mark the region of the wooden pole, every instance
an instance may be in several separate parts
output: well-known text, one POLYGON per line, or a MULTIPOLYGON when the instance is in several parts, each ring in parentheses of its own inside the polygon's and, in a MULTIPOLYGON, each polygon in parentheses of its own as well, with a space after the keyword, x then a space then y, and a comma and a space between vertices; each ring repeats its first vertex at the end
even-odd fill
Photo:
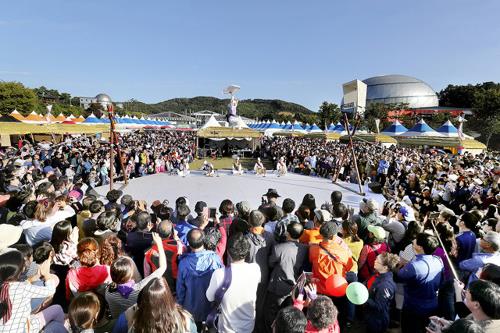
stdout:
POLYGON ((442 247, 443 251, 448 262, 453 275, 456 280, 459 280, 458 275, 454 267, 453 263, 450 258, 439 235, 435 226, 434 221, 430 220, 432 221, 430 221, 435 233, 436 237, 437 237, 441 247, 442 247))
POLYGON ((113 109, 112 105, 108 105, 108 117, 110 121, 110 135, 109 139, 110 147, 110 167, 109 171, 110 179, 110 190, 112 190, 113 189, 114 177, 113 173, 114 169, 114 134, 113 136, 114 130, 113 114, 113 109))
MULTIPOLYGON (((358 194, 365 195, 361 184, 361 180, 357 163, 357 161, 353 145, 352 137, 355 133, 358 126, 359 126, 360 120, 359 116, 356 115, 354 127, 352 133, 349 127, 349 123, 347 113, 344 113, 344 125, 348 134, 349 139, 348 148, 351 153, 355 169, 358 182, 359 190, 358 194)), ((340 170, 344 164, 348 153, 347 152, 342 155, 340 162, 338 166, 338 170, 336 170, 331 181, 341 187, 353 191, 348 187, 343 186, 337 183, 338 176, 340 172, 340 170)))

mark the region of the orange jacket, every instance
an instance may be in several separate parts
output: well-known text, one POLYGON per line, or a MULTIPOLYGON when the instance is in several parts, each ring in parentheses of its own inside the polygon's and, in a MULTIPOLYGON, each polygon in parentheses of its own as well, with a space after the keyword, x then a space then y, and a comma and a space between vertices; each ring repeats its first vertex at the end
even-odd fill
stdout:
POLYGON ((352 253, 346 243, 339 237, 335 236, 334 240, 322 241, 318 244, 311 245, 309 251, 309 259, 312 265, 313 277, 319 280, 317 284, 318 293, 321 294, 329 295, 326 289, 325 284, 327 278, 335 274, 341 275, 345 278, 346 274, 351 268, 353 264, 352 253), (320 246, 320 245, 329 251, 335 258, 333 258, 324 250, 320 246))
POLYGON ((301 244, 302 243, 305 244, 309 244, 313 243, 315 244, 319 243, 323 239, 321 235, 320 234, 320 227, 312 229, 306 230, 305 229, 299 240, 301 244))

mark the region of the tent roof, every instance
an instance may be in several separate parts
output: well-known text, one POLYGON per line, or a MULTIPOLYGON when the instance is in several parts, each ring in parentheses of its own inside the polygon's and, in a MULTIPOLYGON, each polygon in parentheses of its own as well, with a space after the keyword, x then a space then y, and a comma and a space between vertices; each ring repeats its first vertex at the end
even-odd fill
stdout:
POLYGON ((252 129, 248 128, 243 128, 239 129, 234 127, 223 127, 219 125, 218 127, 207 127, 199 129, 196 135, 201 138, 225 138, 229 139, 238 138, 261 138, 262 134, 252 129))
POLYGON ((442 134, 446 136, 458 136, 458 131, 456 127, 452 124, 450 120, 447 120, 442 126, 437 129, 437 132, 442 134))
POLYGON ((29 115, 24 118, 23 120, 28 121, 34 121, 39 122, 44 120, 43 118, 34 111, 32 111, 29 115))
POLYGON ((381 133, 384 134, 391 136, 398 135, 402 133, 404 133, 408 131, 408 129, 404 126, 397 120, 394 123, 382 131, 381 133))
POLYGON ((19 120, 11 114, 7 115, 0 116, 0 122, 3 123, 20 123, 21 121, 19 120))
POLYGON ((14 111, 10 113, 11 116, 20 121, 24 120, 24 116, 15 109, 14 111))
POLYGON ((476 140, 470 139, 466 139, 462 140, 457 137, 404 137, 398 136, 396 138, 399 144, 409 146, 426 146, 447 147, 456 148, 461 146, 465 148, 474 149, 486 149, 486 145, 476 140))
POLYGON ((69 124, 61 124, 57 123, 51 124, 42 124, 24 123, 20 122, 16 123, 0 123, 0 133, 9 135, 22 134, 68 134, 91 134, 107 132, 109 130, 109 126, 100 124, 92 125, 94 126, 85 126, 69 124))
MULTIPOLYGON (((382 134, 367 133, 365 134, 360 133, 356 134, 352 137, 354 141, 362 141, 376 143, 386 143, 397 144, 398 142, 397 140, 389 136, 382 134)), ((340 140, 345 141, 349 140, 349 136, 342 136, 340 140)))
POLYGON ((222 127, 217 121, 214 115, 211 115, 208 121, 202 126, 200 130, 203 129, 207 128, 222 127))
POLYGON ((422 119, 418 122, 418 123, 406 132, 401 135, 404 136, 441 136, 441 134, 440 134, 433 129, 422 119))

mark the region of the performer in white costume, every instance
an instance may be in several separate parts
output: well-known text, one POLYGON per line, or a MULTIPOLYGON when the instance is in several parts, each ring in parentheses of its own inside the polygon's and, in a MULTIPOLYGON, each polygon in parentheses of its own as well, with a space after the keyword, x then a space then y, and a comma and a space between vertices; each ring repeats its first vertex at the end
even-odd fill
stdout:
POLYGON ((205 176, 210 177, 214 177, 215 175, 215 170, 213 164, 206 161, 204 161, 204 163, 201 169, 204 173, 205 176))
POLYGON ((267 170, 265 168, 260 158, 258 158, 256 164, 255 162, 254 171, 255 171, 257 175, 263 175, 264 178, 266 175, 267 170))
POLYGON ((284 157, 281 157, 278 162, 277 167, 277 169, 278 177, 286 175, 287 171, 287 167, 286 162, 285 163, 284 157))
POLYGON ((241 175, 243 174, 243 170, 240 159, 239 157, 236 157, 236 159, 233 163, 232 168, 232 174, 235 175, 241 175))
POLYGON ((179 166, 178 175, 184 177, 185 177, 190 174, 190 169, 189 164, 187 160, 188 159, 183 159, 180 164, 179 166))

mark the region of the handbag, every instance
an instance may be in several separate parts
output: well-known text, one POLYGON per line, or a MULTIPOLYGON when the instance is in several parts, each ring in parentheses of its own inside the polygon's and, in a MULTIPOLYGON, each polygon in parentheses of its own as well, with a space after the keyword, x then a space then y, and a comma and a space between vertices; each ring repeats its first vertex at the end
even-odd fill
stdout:
POLYGON ((232 278, 232 272, 230 267, 225 267, 224 272, 224 277, 222 285, 218 288, 215 294, 211 312, 209 313, 205 322, 203 322, 203 332, 215 333, 218 332, 217 326, 218 322, 218 318, 220 314, 221 310, 221 304, 224 296, 231 284, 232 278))

